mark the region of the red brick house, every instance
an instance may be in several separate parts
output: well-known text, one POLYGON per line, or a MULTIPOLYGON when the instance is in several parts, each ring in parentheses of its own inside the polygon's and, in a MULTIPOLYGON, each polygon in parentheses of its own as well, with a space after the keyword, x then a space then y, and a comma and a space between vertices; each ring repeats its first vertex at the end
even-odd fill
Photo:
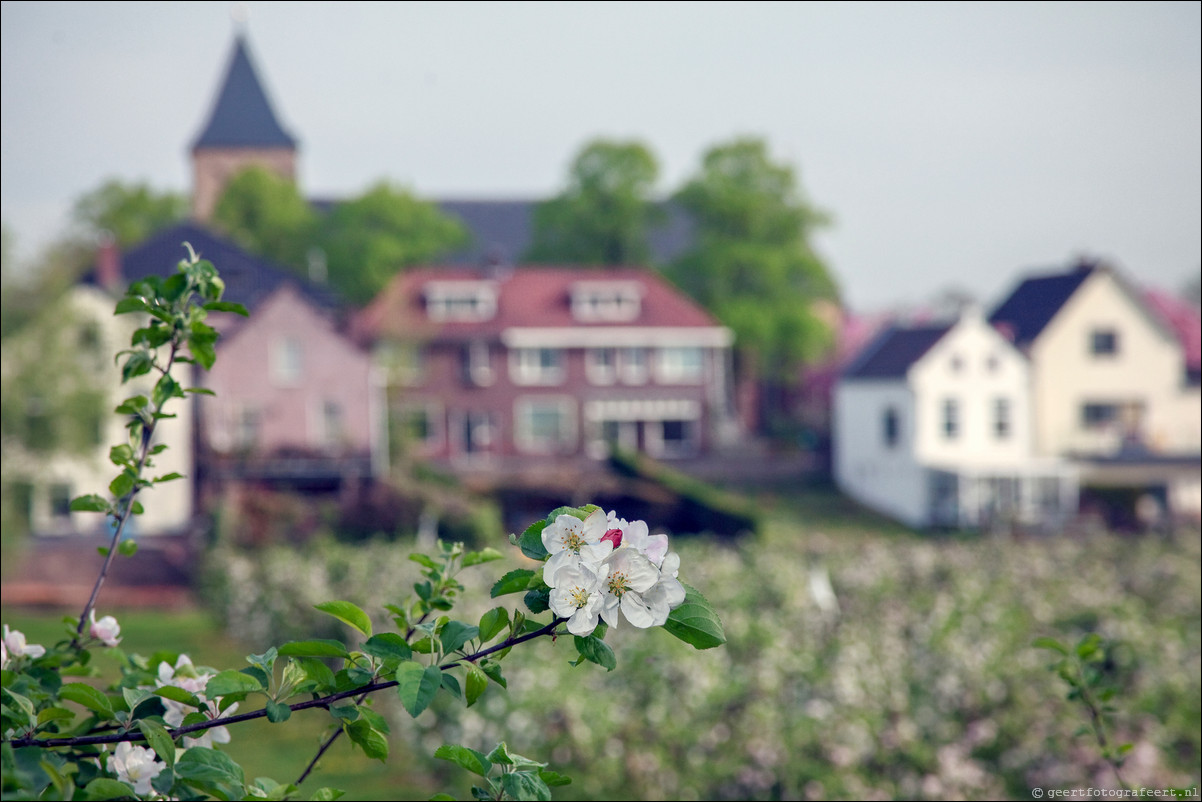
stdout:
POLYGON ((457 469, 512 470, 526 466, 603 459, 612 444, 667 460, 700 456, 736 437, 730 374, 731 332, 653 272, 635 268, 603 269, 536 267, 496 267, 484 269, 428 268, 402 273, 353 321, 352 330, 372 350, 386 386, 392 459, 408 455, 444 462, 457 469))

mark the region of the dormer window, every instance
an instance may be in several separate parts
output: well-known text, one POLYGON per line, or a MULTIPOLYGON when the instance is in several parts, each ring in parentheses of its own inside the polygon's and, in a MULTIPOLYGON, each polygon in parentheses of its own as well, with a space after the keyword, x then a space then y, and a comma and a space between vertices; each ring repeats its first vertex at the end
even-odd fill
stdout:
POLYGON ((639 316, 641 305, 641 287, 637 282, 609 281, 580 281, 573 284, 571 290, 571 305, 573 317, 579 322, 627 322, 635 319, 639 316))
POLYGON ((437 322, 480 322, 492 319, 496 315, 497 301, 497 288, 493 282, 467 281, 448 282, 431 282, 425 285, 424 294, 427 314, 430 320, 437 322))

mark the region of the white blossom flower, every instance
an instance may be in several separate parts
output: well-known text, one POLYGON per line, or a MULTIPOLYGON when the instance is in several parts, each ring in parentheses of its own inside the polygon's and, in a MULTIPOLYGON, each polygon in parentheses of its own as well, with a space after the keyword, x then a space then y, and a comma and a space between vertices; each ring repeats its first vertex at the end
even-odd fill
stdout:
POLYGON ((550 591, 549 606, 556 616, 567 619, 567 630, 574 635, 586 636, 596 628, 604 601, 608 568, 603 565, 596 568, 582 562, 576 565, 563 567, 556 575, 557 586, 550 591))
POLYGON ((149 748, 133 745, 128 742, 122 742, 117 745, 115 753, 107 758, 107 770, 117 775, 118 779, 133 786, 135 794, 142 796, 150 794, 152 790, 151 782, 166 768, 166 764, 156 761, 155 753, 149 748))
POLYGON ((610 533, 616 531, 617 535, 613 537, 614 549, 623 546, 633 548, 645 556, 658 567, 662 564, 668 549, 668 536, 664 534, 650 535, 648 526, 644 521, 638 520, 631 522, 617 517, 616 512, 612 511, 607 516, 607 530, 606 537, 610 537, 610 533))
POLYGON ((90 630, 90 636, 100 641, 106 646, 115 648, 120 642, 120 626, 115 617, 111 616, 104 616, 97 622, 94 608, 90 614, 91 625, 90 630))
POLYGON ((557 586, 556 575, 563 568, 584 563, 594 566, 599 565, 613 549, 613 543, 601 541, 607 530, 605 513, 598 509, 582 520, 567 514, 558 516, 554 522, 543 529, 541 534, 543 545, 551 556, 544 565, 543 578, 547 585, 553 588, 557 586))
POLYGON ((35 644, 27 644, 23 633, 16 630, 10 630, 8 625, 3 625, 3 642, 6 652, 4 656, 4 664, 23 656, 28 656, 36 658, 44 655, 46 651, 43 646, 35 644))
MULTIPOLYGON (((229 715, 236 711, 238 704, 234 703, 223 711, 219 710, 218 699, 206 699, 204 689, 214 672, 201 672, 193 664, 187 655, 180 655, 174 667, 165 662, 160 663, 156 687, 171 686, 178 687, 195 695, 204 703, 199 711, 207 716, 210 720, 229 715)), ((185 748, 196 746, 211 747, 215 743, 229 743, 231 739, 228 729, 224 726, 218 726, 203 731, 201 735, 194 737, 184 736, 185 748)), ((162 702, 165 708, 164 721, 172 727, 180 727, 189 707, 179 702, 163 698, 162 702)))
POLYGON ((605 560, 604 566, 608 568, 606 580, 607 590, 600 616, 612 627, 617 627, 620 613, 635 627, 647 628, 661 624, 668 618, 668 595, 651 592, 661 580, 660 570, 645 556, 633 548, 624 547, 612 552, 605 560))

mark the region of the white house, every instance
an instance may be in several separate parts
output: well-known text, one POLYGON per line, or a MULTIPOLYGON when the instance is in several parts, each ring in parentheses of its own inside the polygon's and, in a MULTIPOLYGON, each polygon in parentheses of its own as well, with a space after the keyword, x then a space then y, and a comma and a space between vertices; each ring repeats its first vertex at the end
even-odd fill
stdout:
MULTIPOLYGON (((107 458, 111 446, 129 441, 124 419, 111 411, 126 398, 139 394, 149 395, 155 376, 144 376, 122 385, 120 368, 112 357, 118 350, 129 347, 131 335, 140 323, 133 315, 113 316, 116 297, 95 284, 79 284, 69 289, 65 309, 56 311, 67 321, 63 335, 74 338, 82 379, 88 381, 103 395, 102 414, 95 424, 94 449, 89 455, 57 454, 36 457, 6 443, 5 469, 21 476, 30 484, 29 519, 31 531, 40 535, 90 534, 106 529, 106 517, 96 513, 70 512, 71 498, 88 494, 108 495, 108 485, 119 471, 107 458)), ((140 535, 155 535, 185 531, 193 514, 192 456, 192 403, 178 399, 169 411, 177 416, 159 421, 154 442, 169 445, 167 449, 154 457, 154 466, 146 474, 151 477, 175 472, 188 477, 154 486, 139 497, 146 511, 129 522, 127 532, 140 535)), ((25 349, 40 349, 46 344, 18 339, 5 360, 23 358, 25 349)), ((172 372, 183 386, 191 386, 189 365, 177 364, 172 372)))
POLYGON ((836 385, 834 416, 834 473, 842 491, 867 506, 914 527, 942 526, 975 528, 1010 523, 1055 526, 1076 512, 1076 479, 1070 467, 1058 460, 1035 457, 1027 359, 971 308, 954 323, 884 330, 847 368, 836 385))
POLYGON ((1082 263, 1068 270, 1026 278, 991 314, 990 322, 1029 357, 1036 454, 1073 459, 1079 465, 1082 487, 1125 489, 1146 495, 1176 516, 1197 519, 1202 505, 1202 472, 1199 468, 1202 445, 1202 406, 1196 381, 1187 370, 1184 349, 1170 327, 1146 304, 1143 295, 1114 270, 1104 265, 1082 263))

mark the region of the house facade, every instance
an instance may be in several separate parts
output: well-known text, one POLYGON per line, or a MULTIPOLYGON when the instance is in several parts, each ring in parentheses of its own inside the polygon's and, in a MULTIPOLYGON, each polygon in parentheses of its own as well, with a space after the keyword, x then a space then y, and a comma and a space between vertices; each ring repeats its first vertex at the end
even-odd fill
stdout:
POLYGON ((1068 270, 1028 277, 992 313, 989 320, 1029 357, 1031 368, 1031 396, 1035 419, 1034 443, 1037 454, 1071 458, 1079 464, 1083 486, 1113 491, 1122 488, 1148 495, 1165 513, 1197 519, 1202 505, 1202 476, 1198 465, 1202 448, 1202 412, 1195 371, 1189 371, 1182 344, 1164 320, 1118 272, 1102 264, 1082 263, 1068 270))
MULTIPOLYGON (((107 488, 118 472, 108 458, 110 447, 130 441, 125 419, 111 412, 127 398, 140 394, 150 396, 155 377, 147 374, 123 385, 119 365, 112 356, 129 345, 134 330, 145 323, 133 315, 115 316, 113 311, 118 297, 113 288, 83 283, 69 289, 61 307, 54 310, 59 317, 56 336, 70 338, 69 346, 79 360, 75 380, 91 386, 98 395, 96 419, 78 423, 89 430, 89 453, 27 453, 16 443, 5 443, 4 466, 6 477, 18 477, 28 488, 28 521, 31 533, 39 536, 90 535, 106 532, 109 523, 105 515, 70 511, 71 499, 85 494, 107 494, 107 488)), ((186 478, 158 484, 142 492, 146 512, 131 519, 126 530, 136 535, 176 534, 185 531, 192 520, 193 488, 192 408, 188 400, 176 400, 169 411, 175 415, 158 422, 153 442, 170 446, 155 457, 149 477, 177 473, 186 478)), ((31 358, 53 346, 46 342, 18 337, 6 344, 5 371, 16 361, 31 358)), ((177 365, 175 375, 184 386, 192 386, 190 365, 177 365)), ((38 424, 30 422, 32 432, 38 424)))
POLYGON ((1028 388, 1029 375, 1026 359, 985 321, 978 310, 969 309, 954 323, 909 327, 889 327, 876 337, 843 372, 835 388, 833 465, 836 482, 846 494, 873 509, 915 527, 980 528, 1004 524, 1056 526, 1076 512, 1076 482, 1072 470, 1062 462, 1038 458, 1032 449, 1033 419, 1028 388))
POLYGON ((730 380, 731 333, 652 272, 639 269, 572 269, 541 267, 487 269, 428 268, 401 273, 354 322, 355 335, 372 348, 386 388, 392 461, 409 456, 440 461, 460 470, 507 471, 521 466, 602 459, 613 446, 666 459, 695 458, 731 440, 737 433, 730 380))

